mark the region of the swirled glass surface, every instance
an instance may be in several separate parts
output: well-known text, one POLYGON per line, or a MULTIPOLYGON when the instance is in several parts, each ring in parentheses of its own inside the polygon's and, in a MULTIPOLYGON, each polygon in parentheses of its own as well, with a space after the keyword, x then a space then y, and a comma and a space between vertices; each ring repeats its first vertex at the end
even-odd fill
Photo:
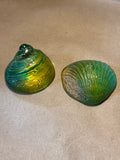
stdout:
POLYGON ((5 74, 5 79, 8 86, 8 87, 14 91, 21 93, 34 93, 42 90, 46 88, 53 80, 55 76, 55 70, 53 65, 49 58, 41 51, 33 48, 32 46, 26 44, 22 44, 19 49, 19 50, 12 61, 9 64, 6 69, 5 74))

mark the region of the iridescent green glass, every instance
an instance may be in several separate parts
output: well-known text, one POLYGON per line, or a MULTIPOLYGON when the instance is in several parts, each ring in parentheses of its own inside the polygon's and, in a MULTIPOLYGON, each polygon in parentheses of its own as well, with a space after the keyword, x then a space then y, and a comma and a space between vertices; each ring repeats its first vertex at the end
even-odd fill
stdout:
POLYGON ((99 61, 91 60, 82 60, 84 61, 79 61, 71 64, 64 68, 61 75, 62 77, 62 81, 63 87, 67 94, 78 101, 84 104, 93 106, 96 105, 100 104, 108 98, 111 94, 115 88, 116 86, 117 81, 115 73, 111 67, 105 63, 99 61))
POLYGON ((46 88, 53 80, 55 76, 55 70, 53 65, 49 58, 41 51, 33 48, 33 47, 27 44, 22 44, 19 49, 19 50, 12 61, 9 64, 6 69, 5 74, 5 79, 7 84, 9 88, 16 92, 29 94, 30 93, 34 93, 42 90, 46 88))

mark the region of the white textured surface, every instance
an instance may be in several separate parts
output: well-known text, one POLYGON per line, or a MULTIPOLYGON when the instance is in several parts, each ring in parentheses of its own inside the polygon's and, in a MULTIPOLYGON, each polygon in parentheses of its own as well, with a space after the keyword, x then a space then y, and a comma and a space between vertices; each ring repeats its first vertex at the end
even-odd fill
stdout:
POLYGON ((120 0, 62 0, 60 1, 56 0, 33 0, 22 0, 18 1, 13 0, 9 1, 5 0, 6 1, 0 1, 0 160, 120 160, 120 81, 119 83, 120 75, 120 0), (99 106, 97 107, 88 107, 70 98, 63 90, 60 77, 63 67, 75 61, 82 60, 84 59, 91 59, 100 60, 110 65, 115 71, 117 76, 118 82, 116 89, 109 99, 99 106), (55 63, 56 75, 54 82, 47 88, 43 91, 33 95, 21 95, 14 93, 7 88, 4 81, 4 71, 7 65, 12 59, 17 51, 20 44, 25 43, 31 44, 34 47, 42 50, 55 63))

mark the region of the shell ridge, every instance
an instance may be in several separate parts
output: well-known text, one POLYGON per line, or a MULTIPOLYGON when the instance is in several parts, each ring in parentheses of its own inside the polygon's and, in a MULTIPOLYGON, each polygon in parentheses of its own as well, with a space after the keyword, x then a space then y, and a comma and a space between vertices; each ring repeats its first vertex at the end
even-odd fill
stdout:
POLYGON ((64 86, 68 85, 67 86, 66 89, 65 89, 67 93, 68 93, 71 97, 73 93, 74 95, 75 97, 75 92, 78 91, 72 88, 74 87, 71 83, 71 78, 69 78, 69 83, 67 83, 67 80, 65 76, 64 79, 65 77, 64 82, 64 86))
POLYGON ((76 73, 76 76, 77 74, 80 79, 79 70, 79 69, 76 64, 73 64, 70 68, 73 70, 71 71, 76 73))
POLYGON ((113 73, 110 74, 109 81, 110 82, 109 85, 111 88, 111 92, 112 90, 116 85, 115 83, 113 87, 113 85, 112 81, 117 81, 115 73, 114 74, 113 70, 110 71, 113 73))
MULTIPOLYGON (((103 78, 104 76, 105 77, 106 70, 107 65, 106 67, 106 65, 102 63, 103 64, 99 63, 99 67, 97 63, 97 69, 98 67, 97 71, 97 79, 96 80, 99 85, 98 90, 98 96, 100 92, 101 94, 101 96, 105 96, 105 94, 103 93, 105 93, 104 89, 101 93, 101 87, 104 86, 105 86, 105 81, 104 80, 105 78, 103 78), (101 79, 99 77, 101 76, 98 74, 102 72, 100 71, 104 69, 100 69, 105 65, 104 73, 102 77, 102 79, 102 82, 101 79)), ((106 89, 105 88, 105 90, 106 90, 106 89)))
POLYGON ((73 68, 72 67, 69 67, 69 70, 68 69, 66 74, 66 70, 64 74, 65 75, 64 78, 66 78, 67 77, 69 79, 69 77, 74 79, 74 80, 77 81, 77 78, 76 77, 79 74, 76 72, 76 70, 73 70, 73 68), (67 74, 68 73, 68 74, 67 74))
MULTIPOLYGON (((79 70, 78 70, 79 68, 75 64, 68 69, 72 69, 72 72, 75 72, 76 75, 76 77, 78 77, 78 78, 76 78, 76 81, 79 82, 79 80, 82 81, 81 77, 80 76, 79 70), (78 80, 78 79, 80 79, 78 80), (74 69, 74 70, 73 69, 74 69)), ((81 85, 80 85, 80 88, 81 88, 81 85)), ((82 84, 82 83, 81 83, 82 84)))
POLYGON ((102 72, 101 77, 102 80, 101 85, 104 85, 104 78, 102 77, 105 77, 105 73, 106 67, 105 63, 103 63, 101 64, 102 68, 101 74, 102 72))
POLYGON ((92 74, 93 76, 94 70, 92 68, 94 67, 95 68, 94 63, 94 61, 92 65, 92 61, 90 64, 91 68, 90 66, 90 89, 92 92, 92 84, 95 84, 93 83, 94 81, 92 78, 92 74))
MULTIPOLYGON (((82 83, 80 83, 80 86, 77 86, 76 83, 80 82, 78 81, 78 78, 77 79, 75 79, 75 84, 74 87, 76 86, 76 88, 73 89, 71 85, 71 83, 68 83, 67 89, 66 92, 68 92, 68 94, 70 94, 71 95, 71 93, 74 93, 74 96, 76 97, 77 100, 78 98, 83 97, 82 93, 80 93, 80 90, 81 90, 81 85, 82 83), (78 96, 74 92, 75 92, 75 89, 76 91, 79 92, 78 96), (72 92, 70 91, 70 92, 68 90, 72 89, 72 92)), ((74 65, 68 67, 70 69, 66 71, 69 73, 69 70, 71 71, 70 74, 73 74, 74 72, 75 76, 81 76, 79 75, 79 70, 78 70, 78 67, 74 64, 74 65), (72 73, 71 72, 72 72, 72 73)), ((80 77, 79 78, 81 80, 81 78, 80 77)), ((71 80, 68 80, 71 81, 71 80)), ((67 77, 65 76, 65 77, 67 77)), ((68 76, 69 77, 69 76, 68 76)), ((66 80, 65 81, 66 81, 66 80)), ((66 82, 65 82, 66 83, 66 82)))
POLYGON ((74 64, 73 67, 76 69, 78 77, 80 78, 78 79, 83 81, 84 78, 82 74, 80 74, 81 72, 81 68, 80 70, 78 66, 74 64), (82 76, 82 77, 81 78, 81 76, 82 76))
POLYGON ((75 76, 77 75, 77 72, 70 67, 69 70, 66 71, 70 74, 72 74, 75 76), (73 73, 71 73, 71 72, 72 72, 73 73))
MULTIPOLYGON (((88 90, 90 90, 89 87, 90 86, 90 82, 88 81, 87 68, 85 64, 86 63, 86 61, 83 61, 83 63, 81 63, 79 65, 80 68, 82 68, 80 71, 81 74, 82 74, 83 79, 82 79, 82 83, 84 83, 84 85, 83 84, 81 89, 83 90, 81 91, 82 93, 81 93, 81 96, 83 94, 84 96, 83 97, 84 97, 84 100, 86 100, 87 101, 87 97, 86 94, 88 90), (86 87, 85 86, 86 86, 86 87), (85 87, 85 88, 84 87, 85 87), (83 89, 84 88, 84 89, 83 89)), ((80 82, 79 82, 79 85, 80 85, 80 82)))
MULTIPOLYGON (((96 82, 97 71, 97 67, 96 63, 98 62, 94 62, 94 68, 95 66, 94 75, 96 77, 91 79, 94 81, 94 85, 96 86, 97 85, 96 82)), ((94 90, 91 91, 94 92, 94 90)), ((93 87, 92 86, 92 88, 93 88, 93 87)), ((98 93, 98 90, 97 91, 98 93)))
MULTIPOLYGON (((99 74, 101 72, 101 68, 99 67, 101 67, 101 63, 97 62, 96 65, 97 72, 96 73, 96 77, 95 82, 96 80, 96 85, 98 85, 100 83, 99 74)), ((97 89, 97 95, 99 93, 99 89, 97 89)))
POLYGON ((90 71, 89 67, 90 69, 90 65, 86 65, 86 61, 84 61, 83 64, 85 72, 85 77, 87 86, 86 84, 87 88, 88 91, 90 87, 89 77, 88 79, 88 72, 89 74, 88 69, 90 71))
POLYGON ((79 74, 82 76, 82 84, 84 84, 84 85, 82 85, 80 84, 80 82, 78 81, 79 84, 79 87, 81 85, 81 88, 80 88, 80 95, 82 99, 81 101, 84 99, 84 101, 87 101, 87 96, 86 96, 86 93, 88 89, 88 87, 90 83, 88 82, 87 70, 86 69, 88 68, 86 66, 85 63, 86 63, 86 61, 83 61, 83 63, 78 63, 78 66, 77 67, 82 69, 79 70, 79 74), (86 89, 85 90, 83 90, 84 86, 87 86, 85 87, 86 89), (88 84, 86 85, 86 84, 88 84), (86 88, 87 87, 87 88, 86 88))
POLYGON ((71 78, 75 80, 76 80, 74 76, 69 74, 68 75, 66 74, 65 73, 64 78, 67 78, 67 80, 69 76, 71 78))
POLYGON ((85 84, 85 78, 83 72, 82 74, 81 66, 77 65, 78 64, 75 65, 74 63, 74 67, 77 71, 77 75, 79 79, 78 81, 79 85, 79 91, 82 90, 83 86, 82 83, 83 85, 83 81, 85 84), (80 67, 80 70, 79 68, 80 67))
MULTIPOLYGON (((111 70, 112 71, 110 67, 109 66, 105 67, 108 68, 106 70, 106 74, 108 78, 108 81, 110 82, 110 78, 112 78, 111 72, 112 74, 111 70)), ((107 84, 107 88, 109 86, 112 90, 110 83, 108 83, 107 84)), ((106 79, 107 79, 107 78, 106 77, 106 79)), ((107 82, 107 81, 106 80, 106 82, 107 82)))
POLYGON ((80 62, 80 65, 82 68, 81 72, 83 76, 84 81, 83 79, 84 85, 85 87, 87 83, 86 84, 87 80, 86 82, 86 76, 85 67, 82 62, 81 64, 80 62))
POLYGON ((92 73, 92 68, 91 70, 92 66, 90 61, 89 72, 89 80, 88 78, 89 84, 89 89, 91 93, 92 85, 92 81, 91 77, 92 73))
MULTIPOLYGON (((106 90, 109 85, 110 84, 106 82, 108 82, 108 74, 107 69, 111 69, 110 70, 112 69, 108 67, 110 66, 106 65, 105 69, 104 78, 104 83, 107 84, 106 88, 105 88, 106 90)), ((111 87, 110 88, 111 90, 111 87)))

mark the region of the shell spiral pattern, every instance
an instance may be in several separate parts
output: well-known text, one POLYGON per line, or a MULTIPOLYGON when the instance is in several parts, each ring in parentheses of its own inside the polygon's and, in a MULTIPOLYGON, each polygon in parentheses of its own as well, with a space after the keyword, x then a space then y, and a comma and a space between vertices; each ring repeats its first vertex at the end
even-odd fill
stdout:
POLYGON ((115 88, 116 86, 117 81, 116 76, 114 72, 110 66, 102 62, 93 60, 82 60, 84 61, 79 61, 71 64, 64 68, 61 75, 63 87, 67 94, 78 101, 84 104, 92 106, 101 104, 104 101, 109 97, 115 88))
POLYGON ((34 93, 42 90, 46 88, 53 80, 55 76, 55 70, 53 65, 50 60, 42 51, 35 49, 31 46, 27 44, 22 44, 19 49, 19 50, 12 61, 9 64, 6 69, 5 74, 5 78, 7 86, 12 90, 16 92, 28 94, 30 93, 34 93))

